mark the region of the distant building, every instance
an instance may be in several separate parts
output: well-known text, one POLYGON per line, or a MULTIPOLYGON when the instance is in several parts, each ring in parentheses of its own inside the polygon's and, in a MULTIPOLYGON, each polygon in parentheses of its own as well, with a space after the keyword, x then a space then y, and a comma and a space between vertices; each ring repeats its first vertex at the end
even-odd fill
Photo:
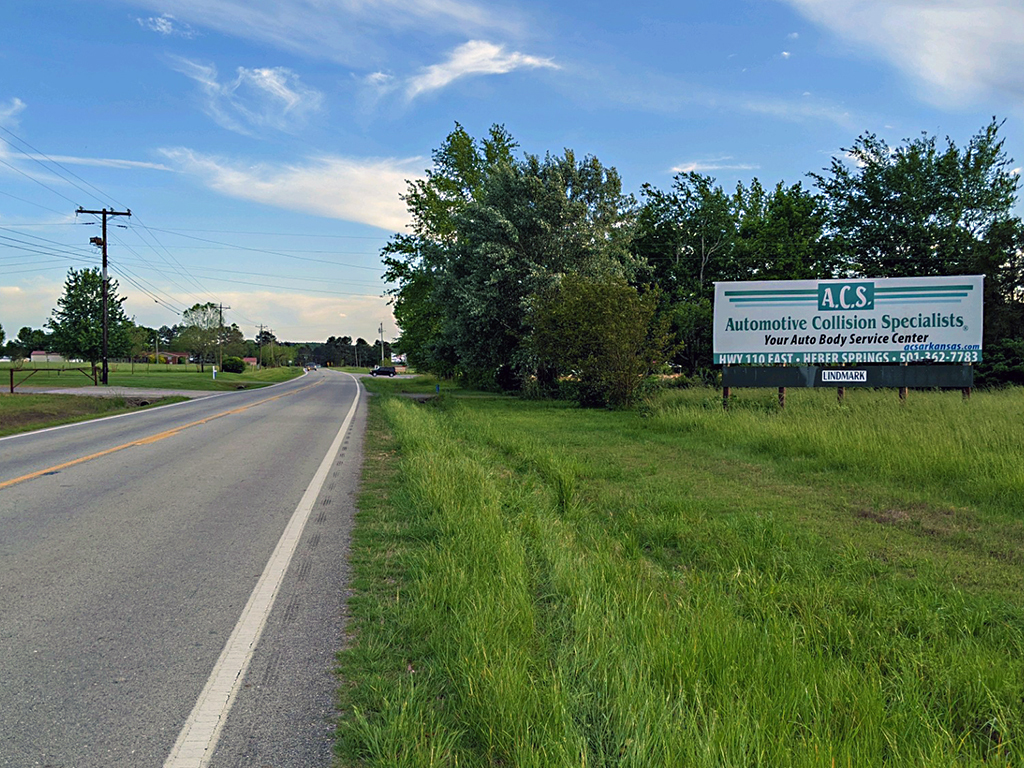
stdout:
POLYGON ((61 363, 66 361, 64 357, 58 354, 44 351, 31 351, 30 360, 33 363, 48 362, 56 362, 61 363))
POLYGON ((257 357, 244 357, 243 360, 248 366, 255 367, 257 366, 257 357))

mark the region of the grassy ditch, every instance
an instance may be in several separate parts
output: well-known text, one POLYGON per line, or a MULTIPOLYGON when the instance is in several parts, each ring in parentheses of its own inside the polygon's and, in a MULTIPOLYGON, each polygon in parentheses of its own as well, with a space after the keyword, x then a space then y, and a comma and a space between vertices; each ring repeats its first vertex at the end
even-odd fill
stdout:
POLYGON ((372 398, 366 482, 354 549, 353 641, 340 658, 343 716, 338 731, 338 764, 384 766, 708 766, 1019 765, 1024 758, 1024 443, 1020 440, 1024 392, 977 393, 966 403, 951 395, 914 393, 903 408, 891 392, 853 391, 842 408, 826 392, 791 392, 785 413, 774 407, 774 393, 743 395, 726 414, 714 390, 667 392, 641 414, 600 412, 498 398, 441 398, 421 404, 397 396, 372 398))
MULTIPOLYGON (((139 409, 143 407, 137 398, 112 397, 84 397, 73 395, 0 395, 0 437, 22 432, 113 415, 139 409)), ((164 397, 147 404, 153 407, 183 401, 184 397, 164 397)))

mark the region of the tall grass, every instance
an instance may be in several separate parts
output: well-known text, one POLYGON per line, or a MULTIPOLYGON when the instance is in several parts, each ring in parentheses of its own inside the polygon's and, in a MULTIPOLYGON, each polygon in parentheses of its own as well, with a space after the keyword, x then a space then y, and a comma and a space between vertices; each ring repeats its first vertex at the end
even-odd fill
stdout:
MULTIPOLYGON (((1024 605, 1012 591, 960 586, 944 572, 955 555, 944 541, 934 552, 915 549, 908 561, 884 558, 852 534, 878 522, 846 514, 841 501, 833 504, 835 538, 800 521, 820 507, 821 495, 807 494, 797 479, 821 484, 899 483, 916 476, 924 499, 938 495, 944 449, 934 449, 913 413, 931 419, 930 435, 942 434, 944 417, 966 443, 979 424, 1005 433, 985 437, 977 462, 1013 443, 982 397, 966 405, 983 412, 981 421, 961 418, 946 401, 888 412, 882 403, 839 409, 791 398, 784 415, 751 400, 724 414, 713 392, 668 394, 648 416, 578 411, 545 404, 484 400, 429 407, 389 398, 374 407, 393 433, 398 462, 389 505, 378 508, 376 548, 390 588, 366 587, 357 603, 358 639, 341 661, 355 715, 342 720, 339 746, 344 764, 403 765, 665 766, 1014 765, 1024 757, 1024 605), (924 455, 887 460, 890 449, 917 454, 924 455), (907 442, 888 433, 906 426, 907 442), (849 455, 876 443, 871 456, 849 455)), ((959 493, 977 517, 1012 513, 1013 477, 987 471, 1000 490, 983 481, 959 493)), ((995 410, 1015 406, 994 396, 995 410)))

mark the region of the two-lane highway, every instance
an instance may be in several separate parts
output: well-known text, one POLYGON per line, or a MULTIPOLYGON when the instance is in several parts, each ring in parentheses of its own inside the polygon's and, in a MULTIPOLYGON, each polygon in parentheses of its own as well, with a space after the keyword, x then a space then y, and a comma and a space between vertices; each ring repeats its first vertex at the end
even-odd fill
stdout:
POLYGON ((275 765, 329 765, 333 689, 330 669, 344 629, 345 561, 358 477, 363 416, 357 380, 343 373, 320 371, 276 387, 212 397, 151 411, 0 440, 0 765, 96 766, 275 765))

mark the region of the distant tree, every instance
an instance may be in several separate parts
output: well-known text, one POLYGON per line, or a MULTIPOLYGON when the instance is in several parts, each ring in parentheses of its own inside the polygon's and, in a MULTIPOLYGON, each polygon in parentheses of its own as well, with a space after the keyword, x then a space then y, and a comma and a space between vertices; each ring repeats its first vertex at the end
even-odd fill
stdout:
MULTIPOLYGON (((94 375, 103 355, 102 334, 103 323, 102 278, 100 269, 69 270, 65 283, 64 291, 52 313, 47 325, 52 331, 49 344, 52 349, 67 358, 80 357, 92 365, 94 375)), ((126 298, 118 296, 118 284, 116 280, 109 280, 108 288, 108 358, 126 357, 131 351, 130 329, 134 326, 122 308, 126 298)))
POLYGON ((0 327, 0 345, 3 345, 5 341, 6 336, 3 328, 1 324, 0 327))
POLYGON ((233 323, 229 326, 224 326, 220 332, 220 352, 223 357, 231 356, 240 357, 244 356, 246 349, 246 341, 243 334, 238 325, 233 323))
POLYGON ((127 331, 129 340, 132 371, 134 374, 134 366, 137 358, 142 357, 144 353, 148 351, 154 330, 141 326, 134 325, 127 331))
POLYGON ((14 360, 21 360, 29 357, 33 350, 50 350, 50 336, 43 329, 33 329, 27 326, 21 328, 16 336, 7 342, 7 354, 14 360))
POLYGON ((182 313, 182 320, 183 330, 178 335, 178 341, 200 364, 201 371, 205 371, 205 363, 215 359, 214 354, 217 348, 222 316, 218 305, 212 302, 208 302, 204 304, 196 304, 182 313))
POLYGON ((276 366, 276 355, 275 351, 278 347, 276 336, 268 329, 263 329, 256 337, 256 341, 260 365, 272 367, 276 366))
POLYGON ((581 405, 605 405, 618 408, 633 405, 644 380, 664 362, 669 346, 667 322, 656 318, 658 298, 655 292, 640 293, 622 278, 590 279, 576 275, 567 275, 537 298, 532 316, 534 328, 532 342, 539 359, 548 368, 569 374, 574 396, 581 405))

